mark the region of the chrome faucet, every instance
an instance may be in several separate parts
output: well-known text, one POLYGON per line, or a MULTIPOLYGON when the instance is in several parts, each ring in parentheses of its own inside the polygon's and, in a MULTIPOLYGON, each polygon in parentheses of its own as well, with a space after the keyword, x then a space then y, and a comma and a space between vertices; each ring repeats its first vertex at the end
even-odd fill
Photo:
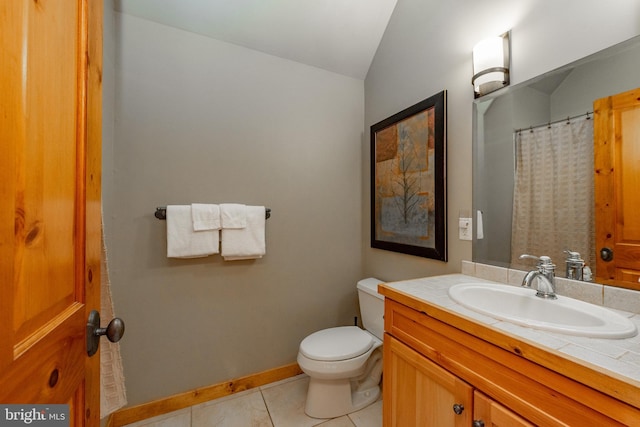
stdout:
POLYGON ((566 250, 563 252, 567 254, 566 263, 566 277, 570 279, 579 280, 583 280, 583 274, 585 265, 585 261, 581 258, 580 253, 568 250, 566 250))
POLYGON ((533 280, 537 278, 537 289, 536 296, 545 299, 557 299, 555 284, 555 266, 547 255, 538 257, 530 255, 524 254, 519 257, 521 259, 532 259, 537 261, 536 269, 528 272, 523 279, 522 286, 531 288, 533 280))

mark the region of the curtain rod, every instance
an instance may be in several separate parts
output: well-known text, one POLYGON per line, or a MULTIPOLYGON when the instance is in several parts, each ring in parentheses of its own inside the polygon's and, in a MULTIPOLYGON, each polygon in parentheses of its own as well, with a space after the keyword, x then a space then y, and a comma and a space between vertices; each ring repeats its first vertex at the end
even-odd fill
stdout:
POLYGON ((590 115, 592 115, 594 111, 588 112, 590 111, 586 112, 586 113, 570 117, 565 118, 567 119, 562 119, 550 122, 544 124, 540 124, 535 126, 531 126, 527 128, 523 128, 514 130, 514 133, 520 133, 525 130, 529 130, 532 131, 535 129, 541 128, 541 127, 545 126, 549 127, 554 124, 560 123, 566 121, 568 125, 571 120, 585 116, 587 116, 587 120, 591 119, 590 115))

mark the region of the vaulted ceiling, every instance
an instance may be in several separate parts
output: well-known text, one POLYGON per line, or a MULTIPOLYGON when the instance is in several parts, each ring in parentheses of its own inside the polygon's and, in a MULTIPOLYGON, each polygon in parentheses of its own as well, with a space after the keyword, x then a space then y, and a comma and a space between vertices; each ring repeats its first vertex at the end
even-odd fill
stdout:
POLYGON ((115 0, 117 11, 162 24, 196 33, 223 41, 359 79, 364 79, 380 42, 397 0, 115 0))

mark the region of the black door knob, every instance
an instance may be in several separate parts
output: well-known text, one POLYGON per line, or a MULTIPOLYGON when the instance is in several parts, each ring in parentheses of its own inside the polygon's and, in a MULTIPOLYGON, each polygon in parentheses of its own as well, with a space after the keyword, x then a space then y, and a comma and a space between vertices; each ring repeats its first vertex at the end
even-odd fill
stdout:
POLYGON ((87 350, 88 356, 93 356, 97 351, 99 347, 99 338, 104 335, 111 342, 118 342, 122 337, 124 335, 125 327, 123 320, 119 318, 115 318, 111 320, 106 328, 100 328, 100 315, 96 310, 92 310, 89 317, 86 330, 87 350))
POLYGON ((600 250, 600 256, 602 260, 606 262, 611 262, 609 261, 613 260, 613 252, 610 248, 606 247, 605 247, 600 250))

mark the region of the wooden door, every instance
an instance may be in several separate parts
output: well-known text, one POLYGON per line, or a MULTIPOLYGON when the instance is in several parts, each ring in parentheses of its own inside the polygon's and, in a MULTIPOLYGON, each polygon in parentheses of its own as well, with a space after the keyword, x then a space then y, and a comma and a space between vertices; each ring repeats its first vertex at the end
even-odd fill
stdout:
POLYGON ((473 412, 473 387, 435 364, 428 359, 389 335, 385 333, 384 346, 383 407, 383 426, 388 427, 457 427, 470 425, 473 412))
POLYGON ((102 0, 12 0, 0 2, 0 130, 1 134, 0 179, 0 403, 26 403, 69 404, 71 425, 99 425, 99 357, 87 357, 85 332, 90 309, 99 310, 101 220, 100 216, 102 0))
POLYGON ((486 427, 534 427, 534 425, 502 405, 498 403, 482 393, 474 391, 474 422, 481 421, 483 424, 477 423, 486 427))
POLYGON ((630 91, 594 101, 595 184, 596 238, 597 261, 596 266, 596 281, 603 283, 612 283, 632 289, 640 289, 640 88, 630 91), (601 255, 602 250, 612 252, 612 259, 606 262, 601 255))

